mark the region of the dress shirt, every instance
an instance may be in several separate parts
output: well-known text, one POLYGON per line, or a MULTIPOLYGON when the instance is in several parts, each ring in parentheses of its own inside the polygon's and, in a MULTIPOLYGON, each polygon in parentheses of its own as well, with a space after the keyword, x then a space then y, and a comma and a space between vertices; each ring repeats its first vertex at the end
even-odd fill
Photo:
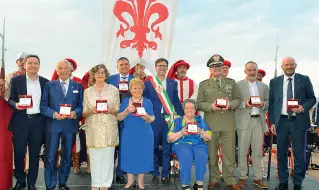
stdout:
POLYGON ((39 78, 38 76, 36 80, 34 80, 34 81, 30 79, 28 75, 26 73, 26 79, 27 91, 27 95, 32 95, 32 100, 33 106, 32 108, 28 108, 26 109, 26 113, 32 115, 32 114, 36 114, 40 113, 40 109, 41 93, 41 88, 39 78))
MULTIPOLYGON (((284 115, 288 115, 287 110, 287 98, 288 82, 289 82, 288 78, 289 78, 293 79, 291 80, 292 86, 292 92, 294 97, 294 78, 295 74, 294 74, 290 77, 289 77, 285 75, 284 74, 283 85, 283 98, 282 107, 281 114, 284 115)), ((295 113, 292 114, 295 115, 295 113)))
POLYGON ((120 75, 120 81, 129 81, 129 74, 125 76, 121 74, 120 75), (125 80, 122 78, 125 77, 125 80))

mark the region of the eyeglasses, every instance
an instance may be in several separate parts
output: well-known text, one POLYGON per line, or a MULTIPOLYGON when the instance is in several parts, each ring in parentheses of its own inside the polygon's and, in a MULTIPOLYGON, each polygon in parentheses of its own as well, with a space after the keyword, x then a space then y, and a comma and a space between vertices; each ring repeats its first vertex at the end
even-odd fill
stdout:
POLYGON ((211 66, 210 67, 210 68, 217 69, 221 69, 222 67, 222 65, 213 65, 211 66))
POLYGON ((169 66, 167 65, 158 65, 155 67, 166 68, 169 66))

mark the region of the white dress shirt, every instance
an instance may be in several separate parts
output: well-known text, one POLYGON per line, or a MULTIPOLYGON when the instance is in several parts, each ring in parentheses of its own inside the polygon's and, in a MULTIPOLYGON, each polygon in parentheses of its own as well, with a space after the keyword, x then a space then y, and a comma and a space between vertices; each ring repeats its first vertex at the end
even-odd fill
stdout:
MULTIPOLYGON (((252 82, 248 81, 250 96, 259 96, 259 93, 257 83, 256 81, 252 82)), ((252 106, 251 115, 258 115, 259 113, 259 108, 258 108, 254 106, 253 108, 252 106)))
POLYGON ((120 75, 120 81, 125 81, 129 81, 129 74, 125 76, 123 76, 121 73, 120 75), (126 77, 125 80, 122 78, 125 77, 126 77))
MULTIPOLYGON (((293 97, 294 99, 294 78, 295 74, 294 74, 290 77, 286 77, 288 76, 284 75, 283 84, 283 98, 282 107, 281 114, 284 115, 288 115, 287 110, 287 94, 289 80, 287 79, 289 78, 293 79, 291 80, 292 84, 292 89, 293 97)), ((292 114, 295 115, 295 113, 292 114)))
POLYGON ((35 80, 34 81, 29 78, 27 74, 26 75, 26 79, 27 91, 27 95, 32 95, 32 100, 33 106, 32 108, 28 108, 26 109, 26 113, 30 115, 35 114, 36 114, 40 113, 40 109, 41 93, 41 88, 39 80, 39 77, 35 80))

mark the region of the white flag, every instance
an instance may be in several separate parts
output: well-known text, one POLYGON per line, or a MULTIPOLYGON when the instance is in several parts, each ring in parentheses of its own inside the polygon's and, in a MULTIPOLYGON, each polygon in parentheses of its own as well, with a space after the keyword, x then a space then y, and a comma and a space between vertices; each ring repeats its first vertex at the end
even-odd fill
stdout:
POLYGON ((172 41, 174 24, 176 16, 177 6, 177 0, 102 0, 102 62, 104 63, 111 74, 117 73, 116 64, 117 59, 121 57, 127 57, 130 61, 132 68, 135 64, 140 63, 142 64, 155 76, 155 60, 162 57, 168 59, 170 53, 172 41))

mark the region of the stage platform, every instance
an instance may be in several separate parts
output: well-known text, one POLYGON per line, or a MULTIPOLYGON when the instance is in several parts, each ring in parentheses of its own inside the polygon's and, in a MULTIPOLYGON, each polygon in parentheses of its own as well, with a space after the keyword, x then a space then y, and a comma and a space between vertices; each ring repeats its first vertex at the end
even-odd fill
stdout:
MULTIPOLYGON (((71 190, 91 190, 90 174, 86 172, 86 168, 82 168, 80 175, 74 175, 73 170, 71 171, 70 176, 68 180, 68 185, 71 190)), ((145 178, 145 189, 150 190, 148 189, 161 190, 171 190, 175 189, 173 182, 173 177, 171 180, 172 183, 169 185, 159 185, 155 186, 150 184, 152 177, 149 173, 145 178)), ((304 190, 314 190, 319 188, 319 182, 307 176, 303 184, 304 190)), ((269 181, 265 180, 266 183, 269 184, 269 189, 273 190, 278 183, 278 179, 276 177, 275 172, 275 168, 271 168, 271 177, 269 181)), ((39 172, 37 183, 38 190, 45 190, 44 177, 44 170, 42 167, 39 172)), ((250 190, 258 190, 258 187, 254 186, 252 176, 252 171, 250 174, 246 187, 241 189, 250 190)), ((115 182, 112 186, 112 190, 119 190, 123 189, 123 186, 118 185, 115 182)), ((231 189, 226 187, 225 183, 221 182, 216 190, 231 189)), ((207 190, 208 177, 208 173, 206 173, 204 184, 204 189, 207 190)), ((289 180, 289 190, 293 190, 292 177, 289 180)), ((176 181, 177 189, 180 190, 181 186, 179 179, 176 181)), ((193 185, 195 177, 192 177, 193 180, 191 184, 193 185)), ((194 176, 194 171, 192 173, 194 176)), ((14 182, 15 185, 15 179, 14 182)))

